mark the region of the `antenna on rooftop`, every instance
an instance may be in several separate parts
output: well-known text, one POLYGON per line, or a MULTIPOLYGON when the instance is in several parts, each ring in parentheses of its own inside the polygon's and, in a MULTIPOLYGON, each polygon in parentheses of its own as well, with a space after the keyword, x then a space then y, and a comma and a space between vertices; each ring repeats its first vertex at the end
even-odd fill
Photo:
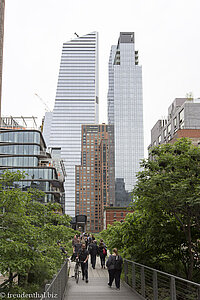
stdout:
POLYGON ((74 34, 78 37, 80 36, 75 32, 74 34))

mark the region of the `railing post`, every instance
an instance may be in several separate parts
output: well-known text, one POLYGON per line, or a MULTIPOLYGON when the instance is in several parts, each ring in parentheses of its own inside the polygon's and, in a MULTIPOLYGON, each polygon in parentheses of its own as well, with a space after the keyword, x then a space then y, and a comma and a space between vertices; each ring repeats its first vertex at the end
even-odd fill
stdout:
POLYGON ((128 263, 125 259, 124 264, 124 272, 125 278, 125 282, 128 283, 128 263))
POLYGON ((158 287, 157 276, 157 272, 155 271, 153 271, 153 298, 154 300, 158 300, 158 287))
POLYGON ((44 296, 41 297, 40 300, 47 300, 54 297, 56 300, 60 300, 64 299, 64 295, 67 282, 68 278, 68 261, 65 261, 60 270, 57 274, 54 275, 51 283, 45 285, 45 289, 44 296))
POLYGON ((177 300, 179 293, 191 296, 191 299, 195 298, 196 300, 200 300, 200 284, 184 279, 162 271, 157 270, 147 266, 142 265, 136 262, 124 259, 124 279, 127 284, 132 287, 133 290, 137 290, 137 293, 144 297, 143 298, 147 297, 149 292, 151 293, 151 297, 153 297, 153 300, 159 300, 159 294, 161 287, 165 288, 169 299, 172 300, 177 300))
POLYGON ((45 286, 44 299, 47 299, 48 298, 47 293, 46 293, 48 289, 50 286, 50 284, 46 284, 45 286))
POLYGON ((62 280, 63 268, 60 273, 60 280, 58 280, 58 285, 59 295, 59 299, 61 300, 62 298, 62 280))
POLYGON ((54 293, 58 294, 57 296, 57 300, 59 300, 59 295, 58 290, 56 277, 58 276, 55 274, 53 276, 53 280, 51 280, 55 283, 52 285, 51 291, 54 295, 54 293))
POLYGON ((135 271, 135 265, 136 264, 132 263, 132 288, 135 289, 136 287, 135 282, 136 284, 135 271))
POLYGON ((197 299, 200 300, 200 287, 198 287, 197 294, 197 299))
POLYGON ((45 287, 45 292, 46 292, 50 285, 51 284, 46 284, 45 287))
POLYGON ((170 299, 172 300, 176 300, 176 289, 175 278, 173 277, 171 277, 170 292, 170 299))
POLYGON ((145 296, 145 277, 144 268, 142 265, 141 270, 141 293, 144 298, 145 296))

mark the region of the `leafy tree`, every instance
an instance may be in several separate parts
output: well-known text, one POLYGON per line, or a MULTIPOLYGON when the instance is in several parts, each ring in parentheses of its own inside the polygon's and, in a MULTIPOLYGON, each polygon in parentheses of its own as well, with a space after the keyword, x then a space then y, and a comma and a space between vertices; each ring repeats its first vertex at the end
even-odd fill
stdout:
POLYGON ((70 217, 65 215, 60 214, 60 205, 56 203, 49 203, 45 205, 35 200, 40 200, 44 194, 40 191, 31 189, 26 192, 13 187, 13 182, 18 181, 24 177, 20 172, 12 173, 7 171, 0 177, 0 235, 1 239, 0 248, 0 272, 3 274, 8 273, 12 284, 12 274, 18 274, 18 284, 24 286, 29 283, 34 282, 40 284, 46 279, 51 278, 54 273, 56 273, 61 264, 64 259, 58 246, 56 241, 60 240, 66 244, 70 241, 74 234, 74 230, 69 228, 70 222, 70 217))
POLYGON ((117 247, 122 255, 127 258, 180 276, 184 276, 190 280, 199 280, 199 268, 200 238, 199 234, 200 230, 200 149, 192 145, 190 140, 186 139, 179 139, 176 143, 163 145, 153 148, 151 154, 151 159, 143 160, 141 164, 143 170, 138 173, 138 180, 133 192, 134 200, 132 207, 134 212, 127 215, 123 223, 116 223, 100 233, 106 242, 110 249, 117 247))
POLYGON ((118 222, 115 222, 113 226, 109 225, 108 226, 107 230, 103 230, 100 234, 100 237, 103 238, 107 246, 110 251, 111 252, 113 248, 117 247, 119 250, 123 248, 124 245, 122 241, 123 239, 123 234, 122 223, 118 222))
POLYGON ((160 252, 165 254, 175 246, 173 253, 177 254, 184 265, 187 278, 190 280, 193 278, 193 271, 197 266, 199 254, 200 211, 200 149, 192 145, 190 140, 183 138, 172 144, 165 144, 158 147, 154 147, 151 152, 152 159, 144 160, 141 165, 143 169, 138 175, 138 181, 134 191, 134 196, 136 200, 135 207, 146 215, 151 223, 149 231, 154 239, 158 241, 158 237, 163 236, 164 250, 162 246, 162 241, 160 241, 159 246, 161 250, 160 252), (161 234, 155 235, 156 227, 152 230, 152 225, 155 226, 157 220, 159 220, 158 227, 161 234), (171 247, 170 240, 172 241, 171 247))

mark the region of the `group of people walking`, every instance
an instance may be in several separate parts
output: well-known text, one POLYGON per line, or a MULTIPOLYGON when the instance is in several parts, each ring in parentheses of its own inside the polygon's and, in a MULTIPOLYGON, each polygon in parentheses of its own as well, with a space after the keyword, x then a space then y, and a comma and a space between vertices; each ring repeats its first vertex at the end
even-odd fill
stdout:
POLYGON ((122 265, 123 261, 121 256, 118 254, 118 250, 114 247, 113 252, 106 261, 107 253, 107 249, 106 245, 102 239, 100 241, 98 246, 94 235, 84 233, 79 236, 75 235, 72 241, 73 253, 71 260, 74 261, 77 259, 80 261, 81 265, 82 275, 82 279, 88 283, 88 264, 89 256, 90 254, 92 268, 95 269, 96 265, 96 257, 100 255, 101 267, 102 269, 107 267, 109 275, 109 279, 108 286, 111 287, 114 280, 115 280, 116 289, 120 289, 120 277, 122 269, 122 265))

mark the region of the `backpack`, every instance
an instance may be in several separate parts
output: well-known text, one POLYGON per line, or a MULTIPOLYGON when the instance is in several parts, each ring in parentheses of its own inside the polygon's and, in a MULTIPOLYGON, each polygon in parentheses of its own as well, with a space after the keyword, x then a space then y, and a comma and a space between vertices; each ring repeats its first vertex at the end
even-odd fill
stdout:
POLYGON ((122 264, 123 262, 121 257, 120 256, 116 256, 115 259, 114 263, 115 269, 120 270, 122 269, 122 264))
POLYGON ((89 243, 88 250, 91 255, 92 248, 92 245, 90 244, 89 243))
POLYGON ((105 247, 103 249, 103 255, 107 255, 107 251, 105 247))

